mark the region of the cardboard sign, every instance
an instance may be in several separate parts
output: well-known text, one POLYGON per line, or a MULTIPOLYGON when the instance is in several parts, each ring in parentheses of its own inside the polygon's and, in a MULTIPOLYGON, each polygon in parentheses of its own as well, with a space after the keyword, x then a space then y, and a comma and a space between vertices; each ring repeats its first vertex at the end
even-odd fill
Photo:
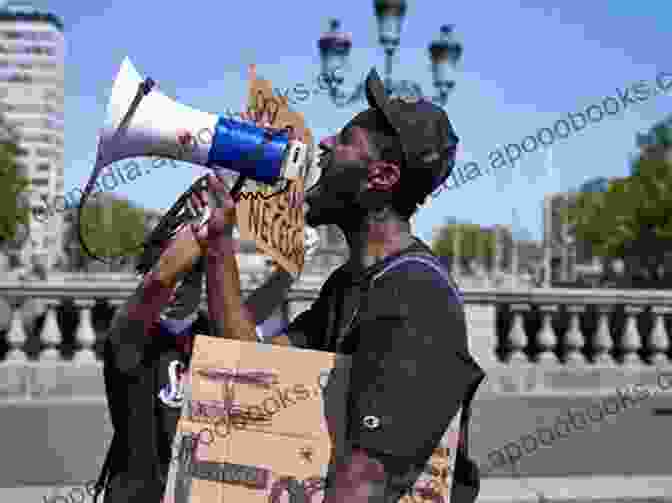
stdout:
POLYGON ((322 502, 326 476, 333 471, 337 459, 342 459, 347 453, 344 449, 346 395, 350 370, 350 357, 331 353, 216 338, 198 335, 195 340, 189 377, 184 384, 184 398, 182 415, 177 428, 164 503, 209 503, 213 501, 232 501, 238 503, 278 503, 289 501, 322 502))
POLYGON ((292 191, 303 191, 303 184, 302 180, 296 180, 288 191, 273 197, 266 198, 258 197, 240 201, 236 209, 237 223, 242 240, 254 242, 261 252, 270 256, 284 269, 296 277, 302 270, 304 265, 304 215, 302 207, 290 209, 289 203, 292 191))
MULTIPOLYGON (((242 198, 237 205, 237 222, 242 240, 254 242, 262 253, 271 256, 281 267, 295 276, 299 274, 303 268, 304 219, 302 209, 289 210, 290 192, 303 192, 304 188, 301 181, 291 183, 288 191, 273 197, 254 197, 242 198)), ((305 127, 303 115, 288 108, 287 99, 274 96, 270 81, 256 78, 256 74, 252 70, 248 111, 267 112, 273 128, 285 128, 289 125, 303 137, 303 141, 309 145, 313 143, 312 134, 305 127)))
MULTIPOLYGON (((213 501, 244 503, 319 503, 323 502, 326 477, 333 475, 336 461, 348 455, 345 439, 347 392, 350 372, 351 357, 325 352, 200 336, 195 339, 191 367, 183 389, 184 397, 183 408, 173 446, 173 455, 163 503, 209 503, 213 501)), ((459 431, 460 412, 454 418, 410 494, 401 498, 399 503, 449 503, 456 450, 455 439, 459 431)))

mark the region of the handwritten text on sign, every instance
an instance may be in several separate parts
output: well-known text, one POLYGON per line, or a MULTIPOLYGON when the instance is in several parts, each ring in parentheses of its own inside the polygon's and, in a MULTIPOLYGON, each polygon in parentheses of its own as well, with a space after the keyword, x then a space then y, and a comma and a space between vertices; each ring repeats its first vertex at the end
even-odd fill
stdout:
MULTIPOLYGON (((242 239, 255 242, 262 251, 272 256, 284 269, 293 274, 297 274, 303 269, 304 251, 304 217, 302 208, 289 208, 289 199, 292 192, 288 191, 267 200, 259 199, 246 201, 246 205, 238 209, 239 217, 238 222, 242 239)), ((300 181, 291 184, 301 183, 300 181)))

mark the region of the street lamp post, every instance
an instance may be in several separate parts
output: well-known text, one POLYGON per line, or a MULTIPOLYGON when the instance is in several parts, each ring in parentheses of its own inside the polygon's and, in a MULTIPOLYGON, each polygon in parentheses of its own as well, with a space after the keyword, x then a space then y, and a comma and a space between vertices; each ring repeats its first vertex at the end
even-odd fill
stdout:
MULTIPOLYGON (((420 85, 416 82, 406 80, 394 81, 392 77, 392 69, 393 59, 400 44, 401 31, 407 8, 407 2, 403 0, 374 0, 374 9, 378 24, 379 42, 385 52, 385 86, 388 96, 405 97, 415 99, 427 99, 442 106, 446 105, 448 97, 455 87, 455 81, 450 79, 450 73, 462 56, 463 46, 454 39, 453 25, 442 25, 440 38, 430 43, 428 47, 429 56, 432 64, 433 84, 439 94, 433 97, 425 96, 420 85)), ((341 72, 347 63, 352 45, 352 37, 348 34, 340 31, 340 21, 333 18, 330 22, 330 30, 320 37, 318 44, 321 60, 321 69, 320 80, 326 84, 332 101, 337 107, 344 107, 365 99, 365 85, 363 81, 359 82, 349 96, 342 89, 344 79, 341 72)))

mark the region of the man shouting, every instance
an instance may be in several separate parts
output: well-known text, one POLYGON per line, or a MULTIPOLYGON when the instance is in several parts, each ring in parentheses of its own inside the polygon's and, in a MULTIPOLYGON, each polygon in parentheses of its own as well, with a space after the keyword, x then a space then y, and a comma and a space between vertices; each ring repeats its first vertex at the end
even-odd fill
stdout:
MULTIPOLYGON (((311 226, 335 224, 343 231, 350 249, 350 259, 327 279, 316 302, 289 325, 286 334, 274 339, 274 343, 352 355, 347 426, 352 453, 327 482, 325 502, 395 502, 409 494, 454 417, 460 412, 461 435, 465 442, 458 448, 451 493, 451 503, 473 502, 478 494, 480 476, 467 454, 467 434, 471 400, 485 375, 469 353, 462 296, 446 269, 425 244, 411 234, 409 220, 426 198, 448 177, 453 167, 458 139, 445 112, 427 101, 409 102, 388 99, 379 76, 373 69, 365 82, 369 108, 352 119, 337 136, 322 141, 321 177, 306 193, 306 223, 311 226)), ((221 182, 212 176, 211 185, 221 199, 208 224, 196 232, 207 256, 208 300, 211 318, 221 336, 256 341, 254 317, 242 306, 232 230, 235 222, 235 206, 221 182)), ((204 207, 207 199, 197 192, 192 204, 204 207)))

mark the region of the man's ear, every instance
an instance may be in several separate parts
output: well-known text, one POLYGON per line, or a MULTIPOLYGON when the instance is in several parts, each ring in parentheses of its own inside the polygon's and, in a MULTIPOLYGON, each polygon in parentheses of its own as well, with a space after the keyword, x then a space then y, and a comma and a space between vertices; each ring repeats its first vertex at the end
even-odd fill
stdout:
POLYGON ((396 163, 384 161, 375 161, 369 164, 369 175, 367 187, 368 190, 381 191, 390 191, 400 181, 400 168, 396 163))

